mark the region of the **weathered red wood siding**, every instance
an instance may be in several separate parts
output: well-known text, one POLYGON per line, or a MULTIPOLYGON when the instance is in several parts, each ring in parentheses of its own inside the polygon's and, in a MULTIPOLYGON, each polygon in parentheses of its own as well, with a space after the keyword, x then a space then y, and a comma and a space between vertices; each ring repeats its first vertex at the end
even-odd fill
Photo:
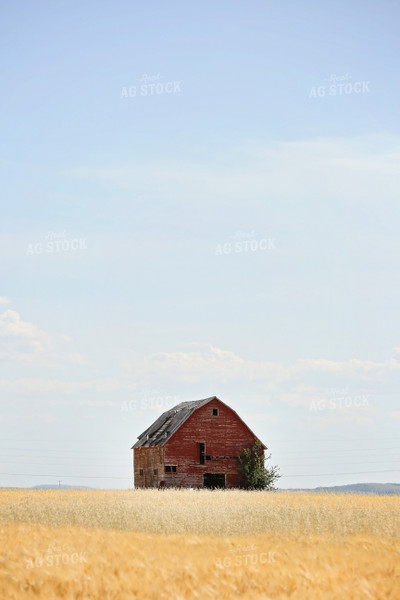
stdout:
POLYGON ((237 456, 242 453, 244 447, 255 441, 255 437, 234 411, 217 399, 215 399, 195 411, 181 426, 165 444, 165 465, 177 465, 177 473, 162 473, 162 478, 165 482, 165 486, 203 487, 203 473, 225 473, 226 487, 237 487, 240 483, 237 467, 237 462, 235 458, 211 460, 206 460, 204 465, 199 465, 199 442, 205 442, 205 455, 220 456, 237 456), (219 412, 218 416, 213 416, 212 408, 217 408, 219 412))
POLYGON ((163 477, 164 463, 164 447, 155 446, 153 447, 142 447, 134 449, 134 485, 136 488, 143 487, 158 487, 160 481, 163 477), (143 471, 143 475, 140 475, 141 468, 143 471), (158 470, 155 475, 154 470, 158 470))

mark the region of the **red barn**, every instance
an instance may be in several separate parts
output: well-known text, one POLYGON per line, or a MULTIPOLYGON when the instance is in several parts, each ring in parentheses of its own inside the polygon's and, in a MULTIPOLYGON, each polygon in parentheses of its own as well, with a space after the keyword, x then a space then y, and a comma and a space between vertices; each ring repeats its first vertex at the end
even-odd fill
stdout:
MULTIPOLYGON (((242 453, 244 448, 258 439, 233 409, 214 396, 206 399, 180 403, 164 413, 147 429, 138 437, 138 441, 131 447, 134 451, 134 484, 136 488, 158 487, 235 488, 241 484, 238 470, 237 457, 242 453)), ((262 444, 263 451, 266 447, 262 444)))

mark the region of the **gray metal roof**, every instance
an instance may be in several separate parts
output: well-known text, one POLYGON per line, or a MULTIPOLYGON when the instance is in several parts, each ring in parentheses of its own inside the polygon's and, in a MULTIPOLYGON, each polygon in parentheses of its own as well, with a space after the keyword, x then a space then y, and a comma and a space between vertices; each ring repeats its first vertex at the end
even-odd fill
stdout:
POLYGON ((151 446, 162 446, 192 413, 198 408, 206 404, 212 400, 216 399, 216 396, 208 398, 194 401, 182 402, 164 413, 148 428, 139 436, 137 441, 132 448, 151 446))

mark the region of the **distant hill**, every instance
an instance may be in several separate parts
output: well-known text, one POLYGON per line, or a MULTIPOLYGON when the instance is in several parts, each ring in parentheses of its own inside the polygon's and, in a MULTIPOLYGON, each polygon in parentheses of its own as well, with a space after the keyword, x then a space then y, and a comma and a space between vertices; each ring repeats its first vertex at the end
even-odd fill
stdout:
POLYGON ((297 489, 292 491, 311 491, 316 492, 339 493, 354 493, 367 494, 390 495, 400 495, 400 484, 394 483, 357 483, 355 484, 351 484, 339 486, 309 488, 297 489))
POLYGON ((362 493, 371 493, 383 495, 393 495, 400 494, 400 484, 392 483, 360 483, 356 484, 352 484, 340 486, 324 487, 320 487, 316 488, 316 491, 325 491, 336 492, 343 493, 341 492, 362 493))
POLYGON ((79 486, 67 485, 63 485, 57 486, 59 485, 45 484, 41 484, 43 485, 39 485, 33 486, 33 489, 96 489, 86 486, 79 486))
MULTIPOLYGON (((400 484, 396 483, 356 483, 339 486, 328 486, 313 488, 294 488, 286 490, 282 489, 277 491, 301 491, 323 493, 353 493, 366 494, 389 495, 400 495, 400 484)), ((61 485, 60 489, 78 489, 91 490, 96 488, 85 486, 61 485)), ((31 489, 59 489, 58 485, 44 484, 35 486, 31 489)))

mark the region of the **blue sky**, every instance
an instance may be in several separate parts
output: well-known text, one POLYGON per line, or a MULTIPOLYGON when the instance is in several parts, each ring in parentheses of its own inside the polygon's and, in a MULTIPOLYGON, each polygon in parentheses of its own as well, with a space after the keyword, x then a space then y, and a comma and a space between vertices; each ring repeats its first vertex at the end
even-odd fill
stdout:
POLYGON ((235 409, 272 452, 272 463, 281 466, 281 487, 312 487, 362 481, 400 481, 400 411, 398 401, 400 361, 398 194, 400 179, 399 80, 397 71, 399 8, 396 2, 206 2, 197 6, 182 2, 113 2, 2 2, 0 12, 1 72, 0 353, 0 486, 57 483, 129 488, 133 479, 130 447, 140 433, 174 403, 216 395, 235 409))

